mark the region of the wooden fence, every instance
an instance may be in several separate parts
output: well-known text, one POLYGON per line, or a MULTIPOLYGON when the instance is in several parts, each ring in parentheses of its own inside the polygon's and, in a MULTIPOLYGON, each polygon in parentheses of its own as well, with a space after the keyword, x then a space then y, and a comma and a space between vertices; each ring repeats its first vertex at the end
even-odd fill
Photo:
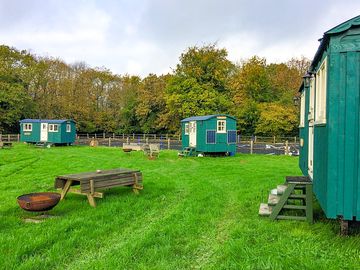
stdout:
MULTIPOLYGON (((160 144, 161 149, 166 149, 181 150, 182 146, 181 141, 181 135, 175 134, 138 134, 134 133, 130 134, 100 133, 77 133, 75 145, 88 145, 92 139, 96 139, 101 146, 117 147, 121 147, 123 143, 155 143, 160 144)), ((298 155, 299 151, 299 137, 281 137, 247 136, 237 135, 237 152, 254 154, 252 153, 273 154, 298 155)), ((0 134, 0 141, 20 142, 20 134, 0 134)))

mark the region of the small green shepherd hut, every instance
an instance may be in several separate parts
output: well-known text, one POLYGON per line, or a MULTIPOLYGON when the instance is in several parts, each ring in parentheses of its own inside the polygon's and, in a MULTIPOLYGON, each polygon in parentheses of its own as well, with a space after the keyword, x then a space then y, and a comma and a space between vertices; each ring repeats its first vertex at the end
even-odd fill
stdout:
POLYGON ((300 138, 300 167, 304 175, 308 176, 312 179, 314 192, 327 217, 335 219, 340 216, 344 221, 360 220, 360 98, 360 15, 325 32, 308 72, 300 89, 301 97, 300 138))
POLYGON ((197 116, 186 118, 181 120, 182 130, 182 146, 184 155, 192 155, 201 153, 206 154, 225 154, 234 155, 236 152, 236 118, 225 114, 217 114, 215 115, 197 116))
POLYGON ((76 126, 74 121, 70 119, 66 120, 58 120, 36 119, 24 119, 20 121, 20 141, 24 142, 33 143, 40 143, 63 144, 71 144, 75 142, 76 134, 76 126))

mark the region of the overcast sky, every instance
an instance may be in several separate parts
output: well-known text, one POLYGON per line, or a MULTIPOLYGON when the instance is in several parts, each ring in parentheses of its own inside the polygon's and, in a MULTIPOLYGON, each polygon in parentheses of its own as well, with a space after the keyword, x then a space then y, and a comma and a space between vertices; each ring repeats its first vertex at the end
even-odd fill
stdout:
POLYGON ((180 54, 190 46, 199 46, 216 42, 220 48, 227 48, 230 61, 237 62, 255 55, 265 57, 270 62, 286 61, 293 57, 305 56, 312 59, 318 46, 318 40, 324 32, 340 23, 360 14, 360 0, 249 0, 122 0, 0 0, 0 43, 22 49, 26 49, 37 55, 58 57, 69 63, 83 61, 92 67, 105 67, 118 74, 127 74, 145 76, 151 73, 161 74, 169 72, 177 65, 180 54))

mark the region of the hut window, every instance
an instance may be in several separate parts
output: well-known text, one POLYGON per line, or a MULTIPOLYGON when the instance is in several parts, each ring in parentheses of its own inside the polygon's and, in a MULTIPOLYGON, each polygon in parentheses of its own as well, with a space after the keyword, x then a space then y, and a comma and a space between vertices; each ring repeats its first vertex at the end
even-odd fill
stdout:
POLYGON ((185 135, 189 135, 189 123, 185 123, 184 128, 184 133, 185 135))
POLYGON ((300 127, 304 127, 305 125, 305 91, 303 91, 300 98, 301 98, 300 105, 300 127))
POLYGON ((28 123, 24 123, 26 124, 23 124, 23 131, 32 131, 32 124, 28 123))
POLYGON ((236 130, 229 130, 227 133, 227 143, 230 144, 235 144, 236 142, 236 130))
POLYGON ((315 103, 316 107, 315 108, 315 121, 318 123, 326 123, 326 93, 327 81, 326 83, 327 77, 327 58, 325 58, 320 67, 316 75, 316 84, 315 103))
POLYGON ((308 119, 310 120, 314 120, 314 99, 315 99, 314 95, 315 91, 315 79, 313 78, 311 78, 309 92, 309 106, 308 119))
POLYGON ((49 124, 49 132, 58 132, 58 125, 56 124, 49 124))
POLYGON ((215 144, 216 142, 216 131, 214 130, 207 130, 206 135, 207 133, 206 139, 206 143, 209 144, 215 144))
POLYGON ((226 133, 226 120, 217 120, 217 132, 220 133, 226 133))
POLYGON ((71 124, 67 124, 66 127, 66 132, 71 132, 71 124))

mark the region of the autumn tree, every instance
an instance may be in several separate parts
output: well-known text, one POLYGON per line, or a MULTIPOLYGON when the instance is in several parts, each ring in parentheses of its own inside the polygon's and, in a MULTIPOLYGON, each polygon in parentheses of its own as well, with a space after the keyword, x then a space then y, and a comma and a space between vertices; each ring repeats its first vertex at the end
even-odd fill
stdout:
POLYGON ((31 97, 28 90, 29 90, 31 69, 35 62, 33 57, 27 51, 19 51, 14 48, 2 45, 0 48, 0 132, 18 131, 18 120, 24 117, 33 115, 34 111, 34 103, 31 102, 31 97))
POLYGON ((137 101, 136 115, 139 121, 139 123, 142 132, 147 133, 156 133, 164 131, 161 127, 161 118, 165 111, 165 89, 168 81, 171 77, 171 75, 158 76, 154 74, 150 74, 142 80, 138 93, 137 97, 138 103, 137 101))
POLYGON ((219 113, 224 113, 228 112, 230 104, 226 82, 234 66, 227 58, 227 51, 224 49, 218 49, 214 44, 201 47, 191 47, 184 53, 180 57, 180 62, 176 67, 174 76, 170 80, 166 88, 166 111, 162 123, 165 129, 174 132, 179 131, 179 124, 181 119, 187 117, 195 115, 201 115, 219 113))
POLYGON ((256 134, 270 136, 283 136, 296 134, 298 122, 296 110, 293 106, 285 106, 275 103, 265 103, 260 105, 260 109, 261 113, 256 126, 255 133, 256 134))

